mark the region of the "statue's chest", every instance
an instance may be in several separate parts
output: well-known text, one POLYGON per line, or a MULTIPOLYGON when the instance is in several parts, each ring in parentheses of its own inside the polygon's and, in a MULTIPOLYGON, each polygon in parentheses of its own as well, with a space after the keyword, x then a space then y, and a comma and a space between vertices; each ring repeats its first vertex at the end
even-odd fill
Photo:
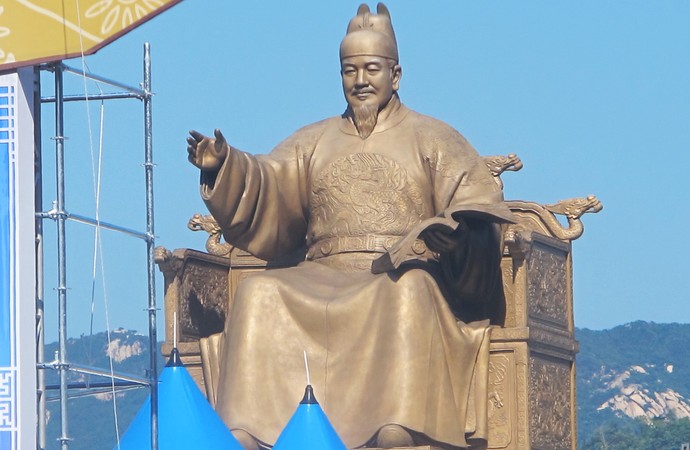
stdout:
POLYGON ((311 176, 310 193, 310 237, 353 236, 372 234, 401 236, 428 215, 428 187, 406 167, 399 161, 387 155, 377 153, 357 152, 329 159, 311 176))

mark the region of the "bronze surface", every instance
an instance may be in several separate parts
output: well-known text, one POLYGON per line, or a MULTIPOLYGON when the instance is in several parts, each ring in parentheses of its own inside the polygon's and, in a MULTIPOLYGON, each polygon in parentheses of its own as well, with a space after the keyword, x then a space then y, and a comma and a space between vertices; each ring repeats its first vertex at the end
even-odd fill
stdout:
MULTIPOLYGON (((166 285, 175 289, 174 308, 182 312, 182 334, 197 342, 204 362, 203 377, 209 398, 230 428, 244 430, 263 443, 272 445, 292 414, 305 385, 303 350, 308 353, 312 384, 324 410, 348 448, 372 445, 380 428, 396 423, 411 431, 417 446, 487 448, 574 448, 574 386, 570 380, 577 345, 573 338, 570 242, 582 233, 580 215, 602 209, 594 196, 543 206, 528 202, 503 203, 501 173, 523 167, 517 156, 482 158, 458 132, 446 124, 406 108, 397 96, 402 70, 397 63, 397 48, 388 10, 380 5, 375 15, 361 6, 341 45, 342 84, 347 106, 345 113, 302 128, 266 155, 251 155, 230 146, 218 129, 212 138, 193 131, 188 141, 188 160, 201 169, 201 194, 213 217, 194 216, 188 227, 209 232, 208 251, 218 257, 229 255, 229 272, 226 279, 202 259, 167 265, 166 285), (411 249, 384 273, 372 273, 372 263, 407 238, 411 249), (518 223, 499 227, 486 214, 457 215, 464 204, 474 211, 501 210, 496 216, 518 223), (555 407, 554 398, 564 407, 562 416, 542 420, 543 409, 555 407), (441 216, 456 224, 422 227, 441 216), (496 329, 489 354, 490 322, 511 328, 496 329), (566 214, 570 228, 564 228, 552 214, 566 214), (220 330, 219 319, 225 321, 222 334, 208 337, 220 330), (509 252, 501 261, 503 240, 509 252)), ((189 357, 198 365, 198 353, 189 357)))

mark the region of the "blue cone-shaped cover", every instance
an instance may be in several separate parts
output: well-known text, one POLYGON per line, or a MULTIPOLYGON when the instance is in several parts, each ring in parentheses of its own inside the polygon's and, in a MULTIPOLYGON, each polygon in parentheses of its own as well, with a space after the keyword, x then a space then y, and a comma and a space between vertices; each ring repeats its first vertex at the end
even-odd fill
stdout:
MULTIPOLYGON (((185 368, 181 365, 175 349, 169 363, 163 370, 159 378, 159 391, 158 425, 159 431, 158 444, 159 450, 186 450, 193 449, 216 450, 243 450, 242 447, 210 405, 185 368)), ((151 400, 149 396, 120 441, 119 450, 143 450, 151 448, 150 425, 150 416, 151 400)), ((113 450, 118 450, 117 444, 113 450)))
POLYGON ((337 434, 313 395, 312 386, 307 386, 304 398, 278 438, 272 450, 347 450, 345 445, 337 434))

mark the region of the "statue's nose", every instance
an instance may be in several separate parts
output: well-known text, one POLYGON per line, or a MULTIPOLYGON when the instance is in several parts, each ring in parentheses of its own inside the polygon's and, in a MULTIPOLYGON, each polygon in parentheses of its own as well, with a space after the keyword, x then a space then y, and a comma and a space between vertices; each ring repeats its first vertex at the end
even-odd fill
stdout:
POLYGON ((357 73, 356 82, 355 80, 356 86, 366 86, 369 84, 364 70, 358 70, 357 73))

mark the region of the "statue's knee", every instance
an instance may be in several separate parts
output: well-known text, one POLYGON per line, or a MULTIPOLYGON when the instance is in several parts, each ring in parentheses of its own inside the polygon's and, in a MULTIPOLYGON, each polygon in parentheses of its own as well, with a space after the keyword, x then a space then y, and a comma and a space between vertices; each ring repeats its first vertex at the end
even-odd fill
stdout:
POLYGON ((231 431, 236 440, 240 443, 244 450, 260 450, 257 440, 250 434, 244 430, 238 429, 231 431))
POLYGON ((401 447, 411 447, 414 445, 414 441, 410 433, 406 429, 399 425, 395 424, 388 424, 380 428, 377 434, 376 441, 376 447, 387 449, 401 447))
POLYGON ((426 270, 418 268, 414 268, 405 271, 400 274, 396 281, 396 284, 403 289, 419 289, 423 286, 436 286, 437 282, 433 275, 426 270))
POLYGON ((250 302, 256 307, 258 302, 259 302, 263 299, 273 299, 280 295, 277 290, 277 283, 272 277, 262 274, 252 275, 242 280, 235 295, 235 302, 242 302, 246 301, 250 302))

